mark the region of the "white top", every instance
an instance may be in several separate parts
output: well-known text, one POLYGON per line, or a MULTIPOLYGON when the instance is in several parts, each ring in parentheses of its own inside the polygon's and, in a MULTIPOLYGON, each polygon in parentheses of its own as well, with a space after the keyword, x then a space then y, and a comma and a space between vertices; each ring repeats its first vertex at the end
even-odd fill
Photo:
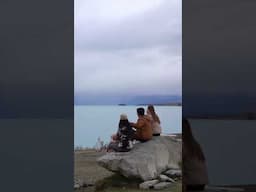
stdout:
POLYGON ((150 116, 152 128, 153 132, 153 134, 161 134, 162 130, 161 126, 158 122, 154 121, 153 117, 151 116, 153 115, 148 114, 149 118, 150 116))
POLYGON ((157 122, 153 122, 152 124, 153 134, 160 134, 162 131, 161 125, 157 122))

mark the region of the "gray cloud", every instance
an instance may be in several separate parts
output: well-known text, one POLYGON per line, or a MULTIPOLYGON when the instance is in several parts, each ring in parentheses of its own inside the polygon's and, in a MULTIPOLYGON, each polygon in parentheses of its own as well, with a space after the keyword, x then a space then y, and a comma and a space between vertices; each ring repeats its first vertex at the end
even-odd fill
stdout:
POLYGON ((95 1, 77 1, 75 12, 75 92, 101 93, 128 94, 181 94, 181 2, 176 0, 168 1, 140 1, 140 4, 133 4, 129 1, 103 1, 103 4, 95 4, 95 1))

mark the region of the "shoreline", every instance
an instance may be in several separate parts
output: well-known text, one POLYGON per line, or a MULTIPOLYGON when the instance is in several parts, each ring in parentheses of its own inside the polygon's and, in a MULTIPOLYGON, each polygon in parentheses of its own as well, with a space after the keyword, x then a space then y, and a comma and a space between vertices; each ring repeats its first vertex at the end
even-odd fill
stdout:
MULTIPOLYGON (((84 151, 84 150, 89 152, 91 152, 89 151, 94 152, 98 151, 98 149, 93 147, 83 146, 74 146, 74 150, 75 152, 84 151)), ((180 133, 175 133, 163 134, 160 136, 168 136, 172 137, 176 139, 181 139, 182 137, 182 132, 180 133)), ((103 144, 109 144, 107 143, 103 142, 105 143, 103 144)))

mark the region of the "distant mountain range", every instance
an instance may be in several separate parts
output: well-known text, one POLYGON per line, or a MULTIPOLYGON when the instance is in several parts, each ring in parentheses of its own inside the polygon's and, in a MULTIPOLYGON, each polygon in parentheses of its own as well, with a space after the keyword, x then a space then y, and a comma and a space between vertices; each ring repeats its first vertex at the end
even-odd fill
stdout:
POLYGON ((82 97, 76 96, 75 99, 75 104, 78 105, 133 105, 152 104, 157 104, 161 105, 168 104, 181 104, 182 100, 182 97, 177 95, 157 95, 137 96, 88 96, 90 95, 82 97))

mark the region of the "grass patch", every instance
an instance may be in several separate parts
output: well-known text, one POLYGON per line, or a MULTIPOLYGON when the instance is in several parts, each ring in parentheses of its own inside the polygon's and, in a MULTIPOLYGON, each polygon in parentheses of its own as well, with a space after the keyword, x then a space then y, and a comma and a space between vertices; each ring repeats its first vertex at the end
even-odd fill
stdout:
POLYGON ((158 192, 156 191, 163 192, 182 192, 182 187, 180 183, 176 183, 178 184, 174 184, 172 187, 160 190, 156 190, 150 189, 152 190, 146 190, 130 188, 125 188, 127 187, 120 188, 114 187, 108 188, 102 191, 107 192, 155 192, 153 191, 158 192))
POLYGON ((96 191, 104 191, 105 189, 114 188, 119 188, 117 189, 124 188, 134 188, 134 189, 138 188, 140 183, 144 181, 140 180, 142 179, 130 178, 129 179, 123 176, 118 174, 115 174, 111 176, 99 181, 97 181, 95 187, 96 191))
POLYGON ((145 190, 139 189, 139 184, 143 182, 142 180, 138 179, 128 179, 120 175, 116 174, 112 176, 104 179, 97 182, 95 186, 95 191, 100 192, 136 192, 155 191, 166 191, 176 192, 180 192, 182 191, 182 187, 181 182, 178 182, 174 184, 169 188, 161 190, 145 190))

